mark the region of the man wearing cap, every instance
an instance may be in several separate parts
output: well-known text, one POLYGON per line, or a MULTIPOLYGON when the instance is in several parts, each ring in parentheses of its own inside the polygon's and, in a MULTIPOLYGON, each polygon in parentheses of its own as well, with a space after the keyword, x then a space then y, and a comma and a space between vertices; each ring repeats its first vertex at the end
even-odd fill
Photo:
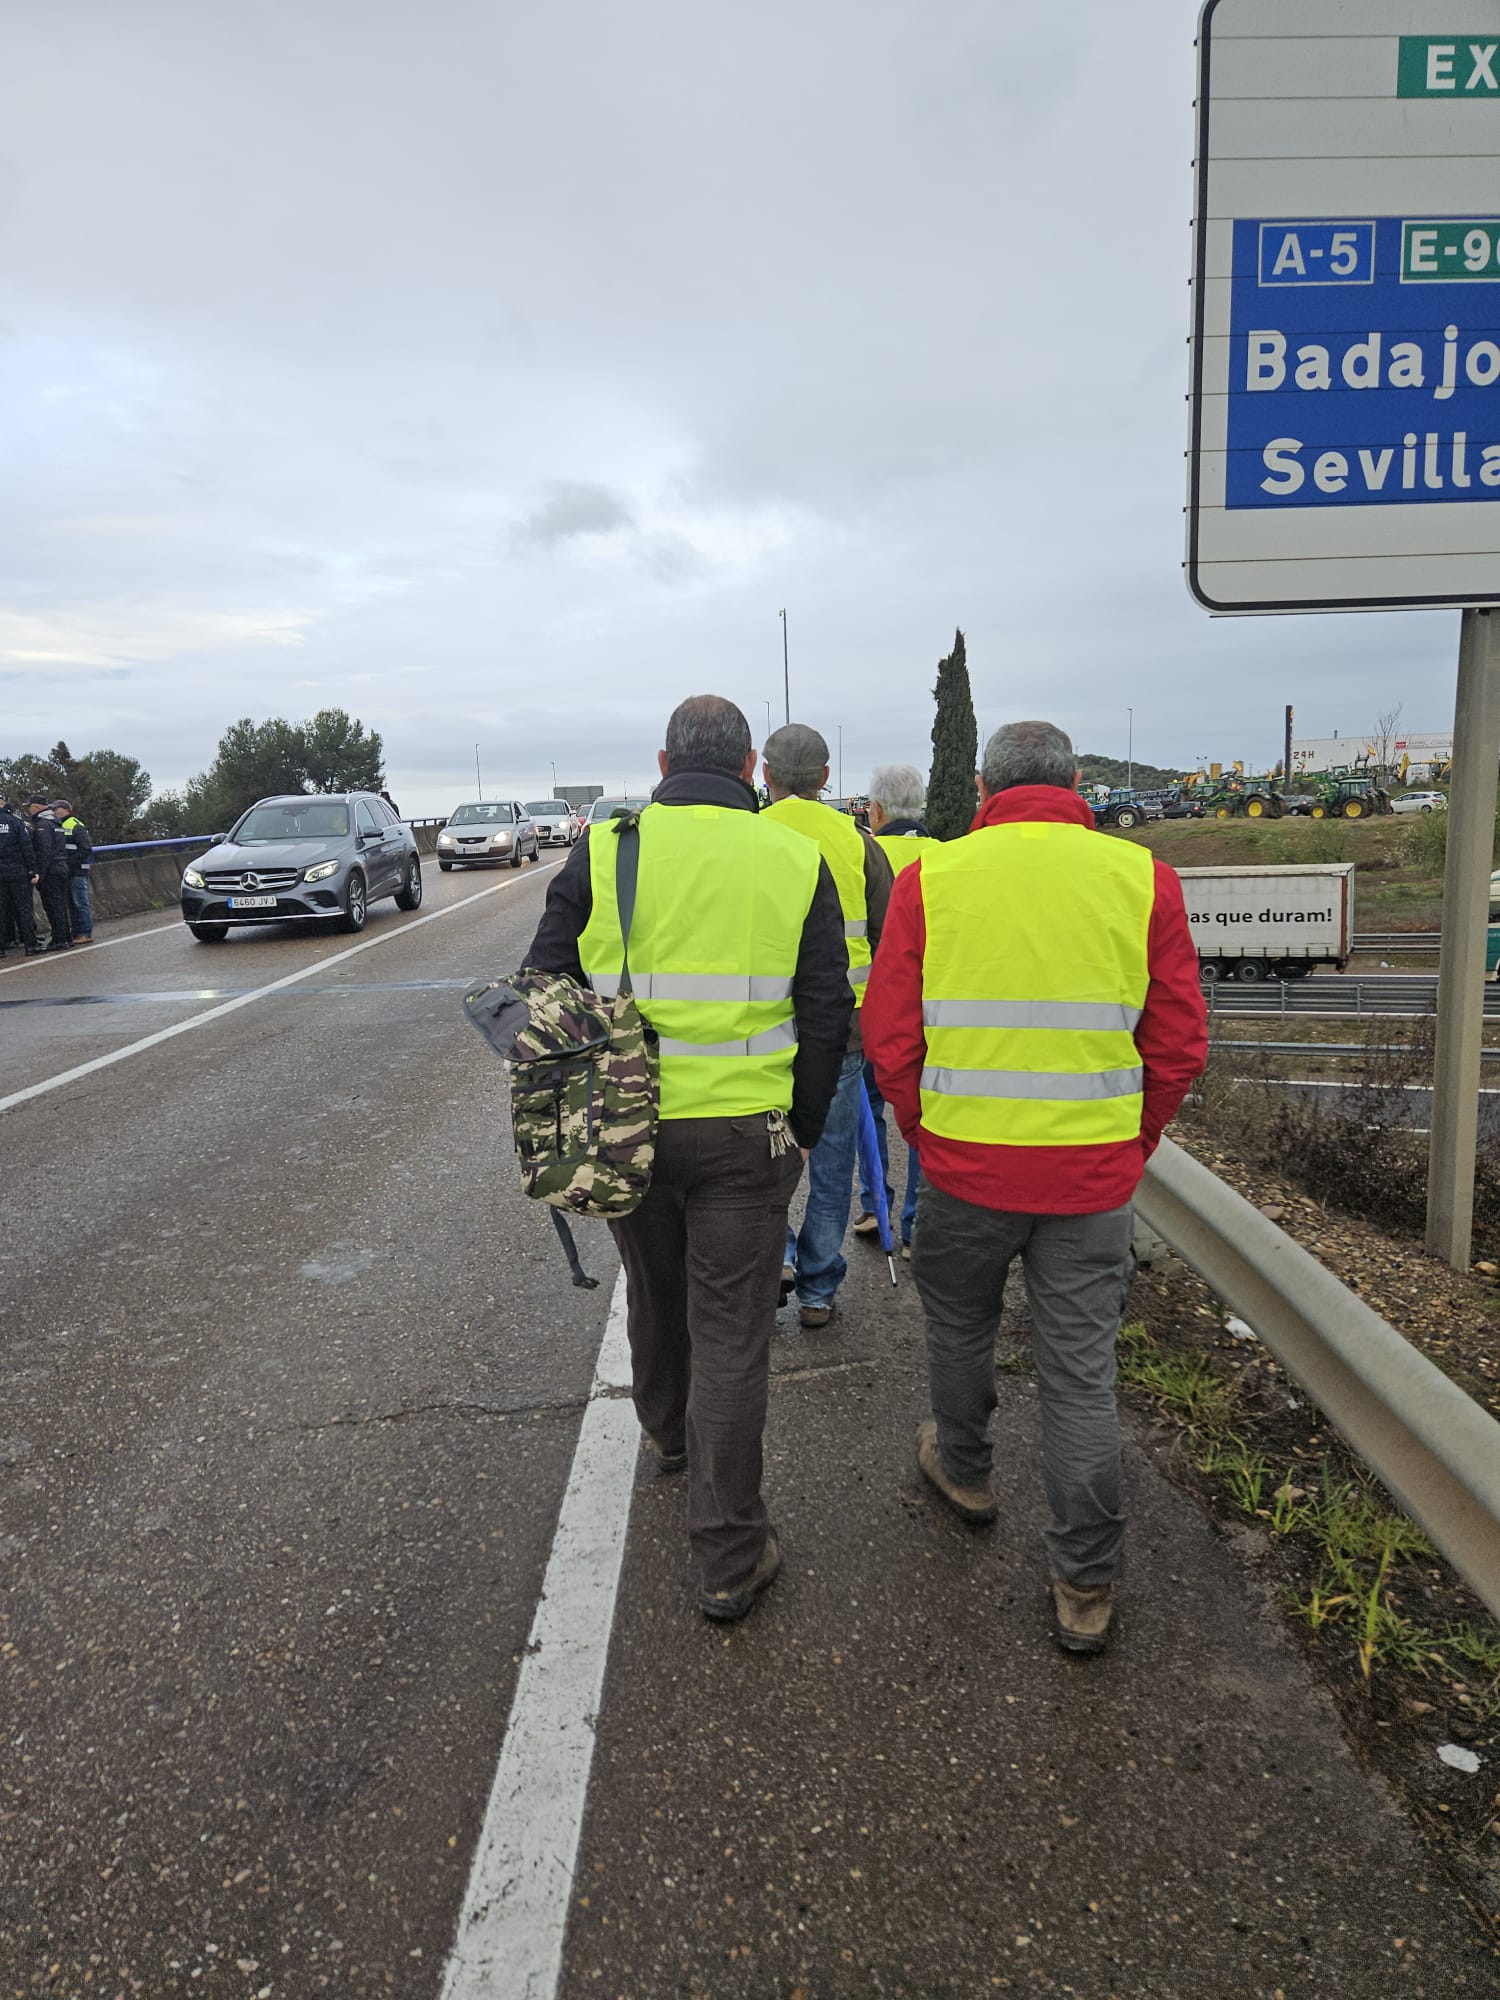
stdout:
POLYGON ((866 1040, 884 1094, 908 1142, 920 1145, 922 1177, 911 1265, 925 1315, 931 1418, 917 1432, 919 1472, 959 1519, 977 1528, 995 1519, 988 1420, 996 1405, 995 1341, 1008 1269, 1020 1257, 1031 1314, 1048 1503, 1054 1637, 1069 1653, 1099 1653, 1108 1642, 1124 1538, 1115 1383, 1116 1342, 1130 1269, 1131 1201, 1147 1161, 1206 1058, 1206 1013, 1179 878, 1142 845, 1095 830, 1092 811, 1076 790, 1076 759, 1069 737, 1047 721, 1007 724, 984 747, 979 811, 968 835, 927 849, 897 880, 864 1011, 866 1040))
POLYGON ((826 1326, 831 1318, 835 1295, 848 1267, 841 1251, 849 1216, 859 1129, 860 1083, 864 1059, 859 1012, 893 881, 890 863, 870 835, 819 797, 829 775, 828 746, 819 731, 795 722, 773 731, 762 748, 762 769, 772 802, 765 815, 815 842, 834 880, 843 914, 849 978, 856 1006, 837 1091, 823 1134, 809 1161, 807 1202, 801 1232, 788 1232, 783 1288, 795 1285, 801 1326, 812 1331, 826 1326))
POLYGON ((27 801, 38 881, 37 888, 51 931, 46 951, 52 952, 72 947, 72 931, 65 835, 45 796, 34 793, 27 801))
POLYGON ((777 1577, 782 1553, 760 1492, 770 1356, 788 1208, 807 1150, 816 1146, 837 1084, 852 1009, 836 889, 815 848, 760 813, 750 783, 756 761, 749 725, 732 701, 703 694, 680 703, 668 721, 654 801, 639 815, 636 896, 626 944, 618 888, 630 856, 619 847, 620 819, 588 827, 553 880, 526 964, 616 994, 626 965, 641 1014, 658 1039, 660 1115, 650 1186, 637 1209, 610 1222, 625 1270, 634 1404, 662 1473, 688 1472, 687 1523, 703 1614, 721 1623, 740 1619, 777 1577))
POLYGON ((0 957, 6 954, 18 940, 23 944, 27 957, 41 954, 36 932, 32 892, 37 880, 31 829, 23 816, 14 810, 4 792, 0 790, 0 957))
POLYGON ((71 803, 66 798, 52 801, 51 811, 60 824, 65 840, 72 935, 75 943, 92 943, 93 924, 89 880, 93 851, 91 837, 85 824, 73 814, 71 803))

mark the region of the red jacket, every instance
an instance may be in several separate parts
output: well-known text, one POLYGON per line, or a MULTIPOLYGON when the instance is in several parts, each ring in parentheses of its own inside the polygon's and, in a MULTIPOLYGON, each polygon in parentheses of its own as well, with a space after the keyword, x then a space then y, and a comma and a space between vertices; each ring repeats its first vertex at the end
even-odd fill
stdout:
MULTIPOLYGON (((1151 1153, 1207 1058, 1206 1011, 1179 879, 1171 867, 1155 862, 1155 904, 1148 931, 1149 990, 1134 1037, 1144 1070, 1143 1130, 1138 1141, 1069 1147, 1032 1147, 982 1144, 934 1135, 920 1124, 920 1077, 927 1053, 922 1021, 922 970, 926 936, 920 860, 897 877, 866 991, 861 1020, 865 1049, 905 1139, 919 1148, 923 1175, 946 1193, 978 1205, 1022 1213, 1065 1214, 1104 1212, 1129 1202, 1151 1153)), ((1021 821, 1049 821, 1094 826, 1092 811, 1079 795, 1054 786, 1013 787, 991 797, 976 816, 974 828, 1021 821)))

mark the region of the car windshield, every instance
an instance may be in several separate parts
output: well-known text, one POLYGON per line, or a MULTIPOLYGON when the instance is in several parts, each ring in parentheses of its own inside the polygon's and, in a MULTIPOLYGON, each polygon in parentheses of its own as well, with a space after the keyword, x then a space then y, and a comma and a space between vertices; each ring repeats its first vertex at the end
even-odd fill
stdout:
POLYGON ((478 824, 510 825, 514 823, 513 807, 509 804, 480 802, 462 804, 451 815, 449 825, 478 824))
POLYGON ((650 801, 640 798, 602 800, 594 800, 589 809, 590 821, 606 820, 617 815, 644 810, 650 801))
POLYGON ((526 812, 534 817, 565 817, 569 810, 565 803, 557 800, 545 800, 527 803, 526 812))
POLYGON ((234 833, 235 844, 264 844, 292 840, 332 840, 347 837, 349 829, 349 808, 343 803, 309 800, 263 804, 253 807, 234 833))

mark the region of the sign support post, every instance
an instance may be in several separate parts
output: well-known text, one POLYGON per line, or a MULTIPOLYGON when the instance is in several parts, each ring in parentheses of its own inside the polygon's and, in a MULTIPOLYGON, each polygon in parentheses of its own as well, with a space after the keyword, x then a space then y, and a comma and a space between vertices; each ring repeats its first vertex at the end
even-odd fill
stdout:
POLYGON ((1468 1270, 1471 1248, 1490 874, 1493 866, 1497 771, 1500 766, 1500 614, 1471 608, 1462 614, 1455 716, 1454 755, 1448 819, 1429 1163, 1426 1246, 1456 1269, 1468 1270))

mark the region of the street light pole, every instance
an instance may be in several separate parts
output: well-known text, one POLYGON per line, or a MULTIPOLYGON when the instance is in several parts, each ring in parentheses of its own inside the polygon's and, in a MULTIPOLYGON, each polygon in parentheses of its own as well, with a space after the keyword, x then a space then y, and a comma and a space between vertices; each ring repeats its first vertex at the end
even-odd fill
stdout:
POLYGON ((553 794, 555 799, 557 786, 556 775, 556 768, 555 761, 551 761, 552 783, 553 794))
POLYGON ((772 732, 771 707, 770 700, 762 697, 762 701, 767 710, 767 736, 772 732))
POLYGON ((785 717, 786 724, 790 724, 789 673, 789 666, 787 632, 787 613, 783 607, 779 613, 783 628, 784 682, 785 717))
POLYGON ((1127 774, 1127 789, 1133 789, 1133 708, 1127 707, 1128 725, 1127 774))
POLYGON ((838 794, 841 799, 844 797, 842 779, 842 726, 837 724, 837 762, 838 784, 838 794))
POLYGON ((482 783, 480 773, 479 745, 476 741, 475 748, 476 776, 476 789, 480 800, 482 801, 482 783))

